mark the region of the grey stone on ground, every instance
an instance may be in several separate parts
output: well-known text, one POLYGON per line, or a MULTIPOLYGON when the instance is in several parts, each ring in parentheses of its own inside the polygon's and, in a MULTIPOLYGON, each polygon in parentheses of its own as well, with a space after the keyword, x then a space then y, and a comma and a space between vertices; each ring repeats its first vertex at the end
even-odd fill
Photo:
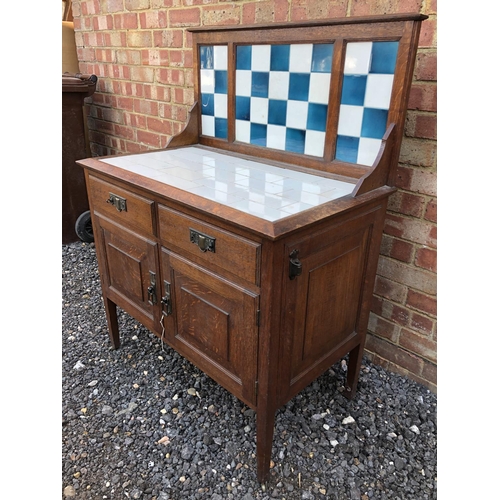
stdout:
POLYGON ((350 402, 342 394, 346 374, 340 361, 276 412, 270 481, 264 487, 256 481, 255 413, 228 392, 166 345, 134 319, 119 309, 119 320, 122 346, 117 350, 112 350, 108 337, 94 245, 79 242, 62 246, 62 498, 89 499, 192 500, 313 499, 350 500, 424 500, 437 498, 437 397, 431 391, 409 379, 389 372, 364 358, 356 397, 350 402))

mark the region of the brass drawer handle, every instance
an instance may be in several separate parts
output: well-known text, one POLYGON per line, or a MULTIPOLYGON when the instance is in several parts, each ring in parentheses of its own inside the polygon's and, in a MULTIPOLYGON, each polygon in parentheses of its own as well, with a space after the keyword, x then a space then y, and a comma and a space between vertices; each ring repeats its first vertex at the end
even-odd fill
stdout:
POLYGON ((209 252, 215 253, 215 245, 216 239, 212 237, 202 233, 190 228, 190 241, 198 246, 202 252, 211 251, 209 252))
POLYGON ((126 213, 127 209, 127 206, 126 199, 112 193, 109 193, 109 199, 105 201, 110 204, 114 205, 116 209, 120 212, 125 211, 126 213))

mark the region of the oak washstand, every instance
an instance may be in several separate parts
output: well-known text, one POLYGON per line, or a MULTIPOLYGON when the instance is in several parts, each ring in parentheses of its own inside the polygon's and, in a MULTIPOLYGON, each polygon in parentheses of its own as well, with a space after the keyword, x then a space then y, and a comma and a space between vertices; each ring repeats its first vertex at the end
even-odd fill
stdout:
POLYGON ((359 375, 388 197, 394 192, 393 181, 397 165, 421 21, 427 16, 409 14, 378 17, 335 19, 298 23, 227 27, 221 26, 192 29, 196 100, 183 133, 173 137, 166 149, 136 154, 85 159, 76 163, 84 167, 110 339, 116 349, 119 345, 116 305, 124 310, 256 412, 257 434, 257 479, 262 482, 268 479, 276 410, 348 353, 346 395, 353 398, 359 375))

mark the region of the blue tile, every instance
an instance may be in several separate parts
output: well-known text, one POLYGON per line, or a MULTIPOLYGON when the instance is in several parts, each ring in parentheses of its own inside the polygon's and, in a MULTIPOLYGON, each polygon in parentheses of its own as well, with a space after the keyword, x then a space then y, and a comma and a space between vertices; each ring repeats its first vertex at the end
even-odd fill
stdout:
POLYGON ((252 51, 251 46, 236 46, 236 69, 245 70, 251 70, 251 57, 252 51))
POLYGON ((367 76, 365 75, 344 75, 343 80, 342 92, 341 99, 341 104, 350 105, 355 105, 362 106, 364 103, 365 94, 366 90, 367 76))
POLYGON ((227 94, 227 71, 225 70, 216 70, 214 71, 215 75, 215 93, 223 94, 227 94))
POLYGON ((201 97, 201 111, 202 115, 205 115, 214 116, 214 95, 212 94, 203 94, 202 92, 201 97))
POLYGON ((313 44, 312 65, 312 72, 317 72, 330 73, 332 65, 333 44, 313 44))
POLYGON ((363 112, 363 117, 361 131, 361 137, 373 138, 381 140, 386 130, 388 111, 380 109, 365 108, 363 112))
POLYGON ((309 103, 308 107, 307 124, 307 129, 310 130, 325 132, 326 130, 327 111, 328 107, 327 105, 313 103, 309 103))
POLYGON ((269 89, 269 72, 252 72, 251 93, 252 97, 262 97, 267 98, 269 89))
POLYGON ((290 45, 271 45, 271 65, 270 67, 271 71, 288 71, 289 69, 290 49, 290 45))
POLYGON ((200 62, 200 69, 213 69, 214 63, 214 55, 213 46, 200 46, 199 50, 200 62))
POLYGON ((357 163, 357 159, 359 144, 359 138, 338 135, 337 137, 335 158, 344 161, 352 163, 357 163))
POLYGON ((305 131, 291 128, 287 128, 286 133, 285 146, 285 150, 298 153, 304 153, 305 147, 305 131))
POLYGON ((261 146, 266 146, 267 125, 251 123, 250 134, 250 143, 261 146))
POLYGON ((250 101, 251 103, 250 97, 236 96, 235 109, 235 118, 239 120, 243 120, 250 121, 250 101))
POLYGON ((394 74, 399 42, 373 42, 372 53, 372 59, 370 73, 383 74, 394 74))
POLYGON ((215 121, 215 137, 220 138, 227 139, 227 133, 228 127, 226 118, 217 118, 216 116, 215 121))
POLYGON ((288 100, 289 99, 301 101, 308 101, 309 92, 310 74, 306 73, 290 73, 288 100))
POLYGON ((268 105, 268 122, 269 124, 286 126, 287 101, 278 100, 270 99, 268 105))

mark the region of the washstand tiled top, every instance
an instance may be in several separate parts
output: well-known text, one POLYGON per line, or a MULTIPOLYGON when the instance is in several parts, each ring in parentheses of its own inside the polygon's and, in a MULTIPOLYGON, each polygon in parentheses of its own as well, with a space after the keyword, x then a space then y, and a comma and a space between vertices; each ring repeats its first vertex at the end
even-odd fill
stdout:
POLYGON ((354 190, 354 184, 274 166, 255 160, 247 160, 223 153, 192 146, 178 149, 166 150, 101 159, 106 163, 169 185, 272 222, 317 206, 349 194, 354 190))

